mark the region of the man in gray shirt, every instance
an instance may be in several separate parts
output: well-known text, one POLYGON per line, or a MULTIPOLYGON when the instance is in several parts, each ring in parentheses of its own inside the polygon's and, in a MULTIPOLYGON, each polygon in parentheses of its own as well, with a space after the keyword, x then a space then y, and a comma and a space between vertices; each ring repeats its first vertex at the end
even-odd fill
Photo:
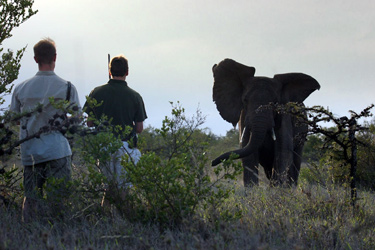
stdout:
MULTIPOLYGON (((41 206, 42 202, 43 192, 42 188, 44 183, 50 178, 63 179, 60 186, 52 188, 52 193, 46 195, 49 201, 50 211, 60 208, 61 202, 57 197, 64 197, 67 191, 64 187, 67 181, 71 180, 71 158, 72 152, 68 141, 64 135, 59 131, 47 130, 47 132, 43 133, 36 137, 26 141, 21 144, 21 156, 24 167, 24 182, 25 196, 23 206, 23 217, 24 221, 28 221, 35 216, 39 214, 45 214, 41 206)), ((20 121, 20 139, 40 132, 42 128, 49 125, 49 121, 58 115, 64 117, 63 111, 57 109, 51 105, 49 98, 53 97, 55 101, 66 100, 68 89, 71 103, 77 107, 75 109, 79 114, 81 109, 76 88, 72 85, 68 88, 68 82, 59 77, 54 73, 56 58, 56 47, 54 41, 50 39, 43 39, 34 46, 34 58, 38 66, 39 70, 35 76, 17 85, 13 92, 10 110, 16 113, 21 113, 31 111, 39 104, 43 105, 41 112, 36 112, 31 115, 24 116, 20 121)))

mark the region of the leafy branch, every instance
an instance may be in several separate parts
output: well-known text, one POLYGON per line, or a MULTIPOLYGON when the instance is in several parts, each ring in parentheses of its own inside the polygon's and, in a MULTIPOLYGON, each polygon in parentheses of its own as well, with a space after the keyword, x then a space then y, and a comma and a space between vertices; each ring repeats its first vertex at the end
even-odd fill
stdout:
POLYGON ((298 123, 308 125, 310 134, 319 134, 323 135, 324 141, 324 145, 329 145, 333 142, 339 146, 339 151, 343 156, 345 164, 351 166, 350 171, 351 196, 353 207, 357 198, 356 185, 357 152, 357 145, 359 144, 366 145, 366 143, 357 139, 355 135, 358 132, 368 131, 370 127, 361 125, 357 122, 362 118, 372 117, 371 109, 375 106, 371 104, 359 113, 350 110, 350 118, 345 116, 341 117, 337 117, 330 111, 320 106, 306 107, 302 104, 296 103, 289 103, 285 105, 275 104, 271 104, 262 108, 271 108, 275 110, 275 112, 287 114, 294 116, 298 123), (334 128, 328 129, 321 124, 324 123, 334 123, 334 128))

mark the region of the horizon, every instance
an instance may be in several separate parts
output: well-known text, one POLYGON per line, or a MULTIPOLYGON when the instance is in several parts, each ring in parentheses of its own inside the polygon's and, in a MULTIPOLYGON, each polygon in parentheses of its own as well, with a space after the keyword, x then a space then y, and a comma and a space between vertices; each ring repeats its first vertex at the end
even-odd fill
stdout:
POLYGON ((170 114, 171 108, 169 102, 180 102, 189 117, 199 107, 207 119, 203 127, 208 127, 216 135, 225 135, 233 126, 221 118, 212 100, 212 90, 213 80, 211 68, 225 58, 231 58, 243 64, 256 67, 256 76, 273 77, 276 73, 301 72, 312 76, 320 83, 321 89, 311 94, 305 101, 306 106, 317 105, 328 108, 338 116, 350 116, 349 110, 360 112, 374 102, 375 85, 373 81, 375 74, 375 17, 373 13, 375 2, 369 1, 354 2, 347 0, 303 2, 293 0, 264 2, 259 0, 246 1, 242 0, 235 3, 208 0, 201 3, 166 0, 157 2, 141 1, 137 2, 125 1, 94 2, 90 1, 57 0, 52 3, 46 0, 36 0, 33 9, 40 11, 13 31, 11 37, 3 42, 2 47, 14 51, 28 45, 21 63, 21 69, 16 84, 32 77, 38 70, 33 58, 32 46, 42 38, 51 37, 57 44, 56 74, 75 85, 79 94, 81 106, 92 89, 107 82, 108 77, 107 64, 108 52, 112 56, 123 54, 128 58, 130 71, 127 80, 130 86, 142 95, 148 116, 144 126, 160 127, 165 116, 170 114))

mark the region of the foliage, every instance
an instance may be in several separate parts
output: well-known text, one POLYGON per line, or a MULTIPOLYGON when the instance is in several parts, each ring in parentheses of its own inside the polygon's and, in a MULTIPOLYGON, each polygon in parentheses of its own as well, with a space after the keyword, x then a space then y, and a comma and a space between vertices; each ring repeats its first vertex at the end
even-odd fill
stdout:
MULTIPOLYGON (((7 0, 0 0, 0 46, 1 46, 4 40, 9 38, 13 35, 11 33, 13 29, 17 27, 32 16, 38 13, 31 8, 35 0, 17 0, 13 1, 7 0)), ((0 47, 0 51, 1 56, 0 63, 0 95, 6 94, 11 92, 13 86, 8 86, 17 78, 20 67, 20 62, 26 47, 19 50, 15 53, 13 51, 9 50, 3 54, 3 49, 4 48, 0 47)), ((0 104, 4 104, 3 95, 0 98, 0 104)))
POLYGON ((208 144, 198 127, 203 124, 204 118, 198 109, 194 117, 190 119, 186 117, 185 110, 178 104, 172 107, 171 117, 165 117, 161 129, 156 129, 154 138, 158 138, 157 153, 150 150, 143 155, 136 166, 125 158, 123 164, 127 173, 126 178, 132 183, 133 187, 130 191, 127 200, 133 208, 132 219, 148 222, 153 221, 163 226, 178 225, 183 219, 194 215, 201 207, 218 207, 233 192, 232 187, 226 187, 221 180, 234 180, 241 171, 241 166, 230 161, 214 170, 214 178, 210 177, 211 172, 207 168, 209 161, 207 154, 208 144))
POLYGON ((337 117, 330 111, 320 106, 306 107, 302 104, 294 103, 289 103, 285 105, 271 104, 266 107, 272 108, 277 112, 283 112, 295 116, 298 123, 305 124, 309 126, 310 133, 319 134, 323 135, 324 139, 324 146, 331 146, 325 156, 327 157, 324 159, 334 175, 334 178, 342 183, 350 183, 351 191, 351 197, 354 206, 357 196, 357 185, 356 187, 357 178, 356 173, 358 160, 357 156, 358 144, 364 144, 356 138, 356 133, 369 130, 369 128, 361 125, 357 121, 373 115, 369 112, 375 105, 373 104, 369 106, 359 113, 350 110, 351 117, 337 117), (323 122, 331 122, 336 126, 332 129, 327 129, 320 124, 323 122))
POLYGON ((239 133, 238 129, 233 128, 233 129, 227 131, 225 136, 219 136, 211 135, 210 138, 210 153, 212 159, 218 155, 221 155, 222 153, 237 149, 238 149, 239 145, 239 133))
POLYGON ((136 166, 126 155, 122 160, 122 164, 127 172, 126 176, 121 176, 125 183, 132 183, 132 187, 127 190, 118 187, 103 175, 101 167, 110 162, 112 155, 122 146, 122 142, 112 133, 114 129, 106 119, 94 120, 95 128, 79 127, 74 135, 75 162, 80 166, 75 178, 77 182, 75 194, 85 194, 86 198, 77 197, 74 199, 89 206, 91 201, 96 203, 105 192, 105 187, 110 186, 115 189, 117 194, 111 196, 108 200, 122 215, 132 221, 139 221, 147 223, 153 222, 165 227, 181 224, 183 220, 192 216, 197 216, 198 211, 204 208, 219 209, 221 215, 214 218, 209 215, 205 217, 216 220, 229 219, 240 215, 221 209, 221 203, 231 195, 234 185, 227 185, 224 181, 235 180, 242 168, 240 164, 235 164, 230 160, 213 170, 209 166, 209 156, 208 152, 210 136, 205 134, 199 127, 204 123, 204 118, 198 109, 193 118, 188 118, 180 104, 175 105, 171 102, 172 108, 171 117, 166 116, 160 129, 148 128, 144 139, 143 132, 139 144, 143 154, 136 166), (121 194, 125 190, 128 195, 124 198, 121 194))
POLYGON ((198 115, 193 119, 186 118, 183 108, 174 106, 172 110, 172 116, 164 120, 162 129, 151 129, 153 139, 160 144, 155 145, 156 151, 152 151, 152 143, 141 140, 141 146, 147 145, 148 150, 144 154, 140 162, 135 166, 124 159, 123 163, 134 186, 126 201, 116 200, 112 203, 119 208, 129 205, 132 210, 122 211, 131 213, 109 216, 101 210, 99 205, 104 189, 102 184, 107 181, 95 166, 97 157, 105 160, 109 153, 115 151, 118 146, 111 145, 116 141, 105 127, 105 121, 100 121, 95 129, 90 129, 84 126, 78 128, 74 136, 75 160, 73 196, 69 204, 72 211, 71 215, 64 221, 54 220, 52 224, 38 222, 28 225, 20 225, 19 208, 9 207, 7 211, 0 204, 0 211, 3 215, 0 219, 0 247, 13 249, 92 248, 96 249, 109 248, 127 248, 134 249, 153 248, 157 249, 194 248, 228 248, 303 249, 307 248, 332 249, 371 249, 375 247, 373 225, 375 214, 372 204, 374 193, 359 191, 361 198, 355 206, 351 208, 346 189, 332 185, 317 185, 324 182, 325 174, 316 169, 321 175, 315 185, 303 181, 296 189, 255 187, 251 189, 235 186, 235 189, 226 189, 234 186, 230 177, 234 177, 232 162, 228 161, 216 168, 214 174, 207 168, 210 146, 226 139, 210 137, 201 131, 197 122, 198 115), (226 170, 230 174, 229 183, 217 180, 225 176, 226 170), (180 131, 177 127, 172 128, 176 124, 182 127, 180 131), (84 140, 85 144, 80 144, 79 140, 84 140), (217 174, 220 178, 212 178, 217 174), (193 123, 198 126, 188 126, 193 123))
POLYGON ((0 9, 1 13, 0 18, 1 27, 0 44, 6 39, 11 37, 11 31, 16 27, 17 27, 32 16, 38 12, 31 9, 33 4, 34 4, 34 0, 16 0, 12 1, 8 0, 0 0, 0 9))
POLYGON ((309 162, 317 162, 319 161, 326 150, 324 150, 324 138, 322 135, 316 134, 312 134, 307 137, 307 139, 303 151, 303 160, 309 162))
POLYGON ((75 143, 74 146, 74 150, 79 158, 76 162, 80 165, 80 169, 77 169, 76 178, 78 182, 77 188, 77 192, 87 194, 89 199, 101 199, 104 193, 106 184, 109 184, 110 180, 107 179, 100 170, 100 166, 109 164, 112 155, 122 146, 122 142, 112 133, 112 127, 105 121, 97 123, 97 127, 92 129, 91 128, 81 127, 78 133, 74 134, 75 143))
MULTIPOLYGON (((312 139, 311 160, 321 160, 316 168, 312 167, 309 172, 301 173, 308 182, 303 182, 295 189, 255 187, 251 190, 235 186, 233 181, 242 168, 230 160, 212 170, 208 161, 213 150, 220 150, 228 146, 236 147, 238 137, 236 130, 229 131, 225 137, 217 137, 199 128, 205 119, 198 110, 194 118, 189 120, 180 104, 172 107, 172 117, 165 117, 161 129, 148 128, 141 139, 140 146, 144 154, 137 166, 123 158, 123 164, 128 173, 125 177, 134 184, 125 200, 113 200, 113 205, 122 210, 127 204, 132 210, 123 210, 124 214, 108 216, 100 208, 99 202, 104 192, 104 186, 108 181, 98 170, 98 161, 105 162, 121 146, 121 142, 113 136, 106 120, 98 121, 94 130, 71 122, 64 117, 53 117, 48 127, 31 136, 35 137, 48 130, 58 130, 69 137, 75 150, 74 179, 71 188, 73 195, 68 204, 72 213, 63 221, 56 219, 46 224, 37 221, 27 225, 22 224, 19 211, 22 193, 21 174, 15 163, 6 169, 3 164, 0 169, 0 249, 68 249, 95 248, 99 249, 126 248, 142 249, 157 248, 222 248, 258 248, 285 249, 289 248, 354 249, 371 249, 375 247, 373 224, 375 214, 372 204, 374 193, 359 191, 362 199, 352 208, 345 189, 328 184, 327 179, 337 181, 336 175, 328 171, 341 169, 339 162, 341 156, 351 158, 351 153, 342 151, 342 146, 347 145, 347 126, 329 131, 336 139, 328 140, 325 133, 312 134, 318 138, 312 139), (323 158, 313 152, 320 143, 324 145, 323 158)), ((374 124, 368 124, 357 130, 359 146, 358 176, 363 184, 371 183, 373 164, 374 124)), ((11 123, 40 111, 44 107, 36 107, 33 111, 16 116, 5 112, 0 125, 2 163, 13 156, 9 156, 21 142, 16 140, 17 129, 11 123)), ((3 54, 0 72, 9 71, 1 76, 0 94, 12 92, 10 84, 17 76, 24 48, 15 53, 9 51, 3 54)), ((31 11, 32 1, 1 1, 1 17, 13 6, 24 6, 23 10, 16 13, 19 17, 1 19, 1 43, 6 33, 4 27, 15 27, 37 12, 31 11)), ((64 110, 73 109, 63 103, 54 104, 64 110)), ((317 123, 324 120, 319 115, 311 117, 317 123)), ((340 123, 345 124, 349 119, 340 123)))
MULTIPOLYGON (((319 168, 326 173, 332 183, 337 183, 346 185, 350 183, 350 174, 351 146, 348 139, 348 129, 342 130, 341 134, 337 132, 340 130, 336 127, 325 128, 325 130, 337 136, 337 139, 341 140, 344 144, 339 144, 325 135, 312 132, 313 134, 309 135, 304 150, 304 158, 310 162, 310 170, 302 170, 305 171, 309 171, 313 168, 319 168), (345 157, 342 145, 346 148, 347 152, 345 157)), ((375 130, 374 119, 370 122, 364 122, 364 124, 359 126, 356 134, 357 148, 358 146, 357 157, 357 168, 356 177, 359 187, 374 189, 375 187, 374 177, 375 155, 374 157, 375 149, 375 130)), ((341 120, 347 120, 344 116, 341 120)))
POLYGON ((358 140, 361 142, 358 146, 358 163, 357 170, 358 182, 359 186, 373 190, 375 190, 375 119, 370 122, 364 125, 370 129, 364 131, 360 131, 357 136, 358 140))
MULTIPOLYGON (((34 2, 33 0, 17 0, 13 1, 5 0, 0 0, 0 86, 0 105, 4 105, 4 96, 10 93, 13 87, 12 82, 17 79, 20 68, 20 62, 26 47, 22 48, 15 53, 9 49, 5 53, 2 46, 3 40, 10 38, 12 30, 17 27, 38 12, 31 9, 34 2)), ((9 160, 9 157, 13 151, 20 143, 17 139, 17 128, 10 123, 15 121, 20 118, 13 115, 1 108, 2 114, 0 114, 0 155, 1 159, 0 174, 0 197, 6 206, 16 205, 15 200, 19 197, 22 190, 19 184, 21 173, 17 167, 13 164, 10 168, 4 163, 9 160)), ((27 113, 26 115, 31 115, 31 113, 27 113)))
MULTIPOLYGON (((1 56, 0 65, 0 92, 1 96, 0 101, 0 105, 4 104, 4 100, 3 98, 5 94, 9 94, 11 91, 13 86, 9 87, 7 86, 11 83, 18 78, 18 74, 20 69, 20 62, 26 47, 16 52, 15 58, 14 56, 14 52, 10 50, 9 49, 7 53, 3 53, 1 56)), ((0 54, 3 50, 3 48, 0 48, 0 54)))
POLYGON ((19 201, 23 191, 19 184, 22 177, 21 173, 22 174, 17 167, 13 166, 5 171, 4 169, 0 169, 0 199, 6 207, 10 207, 17 206, 17 202, 19 202, 19 201))

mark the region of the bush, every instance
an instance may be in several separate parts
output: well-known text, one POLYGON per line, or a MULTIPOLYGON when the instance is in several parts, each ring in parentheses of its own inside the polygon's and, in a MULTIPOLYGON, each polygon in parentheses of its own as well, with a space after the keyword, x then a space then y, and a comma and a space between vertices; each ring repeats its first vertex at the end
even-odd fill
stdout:
MULTIPOLYGON (((321 135, 314 135, 309 135, 304 150, 304 159, 308 160, 310 167, 301 169, 301 177, 308 179, 315 183, 315 181, 311 179, 311 174, 316 173, 316 169, 319 168, 319 172, 325 173, 332 183, 349 185, 350 179, 350 165, 345 159, 342 147, 335 142, 328 140, 321 135)), ((357 168, 356 177, 359 187, 374 190, 375 188, 375 122, 374 120, 368 123, 366 122, 362 125, 365 129, 357 132, 356 135, 358 149, 357 152, 357 168)), ((347 139, 342 135, 339 139, 346 143, 347 139)), ((337 131, 337 128, 327 128, 328 131, 337 131)), ((351 152, 348 156, 351 157, 351 152)))
MULTIPOLYGON (((1 0, 0 7, 0 87, 0 105, 4 105, 5 101, 4 96, 11 93, 13 86, 13 81, 17 79, 21 65, 20 62, 26 49, 26 46, 15 52, 9 49, 5 52, 3 47, 1 46, 4 41, 12 36, 12 30, 30 18, 38 12, 32 9, 34 1, 32 0, 16 1, 7 1, 1 0)), ((11 205, 16 205, 15 201, 21 196, 22 188, 20 181, 22 172, 13 164, 8 167, 5 163, 9 160, 14 148, 19 145, 17 134, 18 130, 10 123, 15 117, 13 116, 2 107, 0 107, 0 155, 1 159, 0 174, 0 206, 2 202, 8 207, 11 205)))
MULTIPOLYGON (((138 221, 146 223, 153 222, 163 227, 178 225, 185 219, 197 215, 202 208, 217 210, 219 215, 213 219, 227 219, 238 215, 220 208, 220 204, 233 192, 234 184, 226 185, 224 181, 234 180, 243 171, 240 163, 235 164, 230 160, 211 170, 208 151, 210 138, 199 127, 203 124, 205 119, 198 109, 193 118, 188 118, 180 104, 175 105, 171 103, 172 107, 171 116, 164 119, 160 129, 149 128, 145 138, 141 138, 139 144, 143 154, 137 165, 128 159, 128 155, 123 156, 122 164, 127 174, 122 177, 125 183, 131 183, 132 187, 126 190, 117 189, 115 193, 108 201, 125 217, 132 221, 138 221), (122 190, 127 193, 126 197, 121 196, 122 190)), ((97 129, 89 129, 82 127, 76 135, 75 144, 75 160, 80 166, 80 174, 75 178, 78 182, 76 194, 85 193, 86 199, 76 197, 77 201, 84 200, 86 207, 90 205, 89 199, 96 203, 104 193, 105 186, 114 184, 100 172, 99 163, 103 164, 110 161, 111 155, 121 147, 122 143, 111 132, 111 127, 109 123, 102 121, 95 121, 97 129)), ((206 215, 212 220, 214 216, 206 215)))
POLYGON ((358 183, 361 187, 373 190, 375 190, 375 120, 373 120, 369 123, 365 123, 365 126, 369 128, 367 131, 361 131, 357 137, 359 141, 358 150, 358 160, 357 171, 358 183))
MULTIPOLYGON (((164 119, 161 129, 156 129, 155 131, 160 143, 158 146, 160 154, 150 151, 143 155, 136 166, 126 159, 122 160, 127 174, 127 178, 134 186, 129 194, 128 199, 134 210, 133 218, 145 222, 154 221, 163 226, 180 224, 183 219, 196 214, 199 208, 216 207, 233 192, 233 185, 227 186, 223 185, 222 180, 234 180, 242 171, 241 165, 228 161, 215 170, 211 178, 212 171, 208 169, 209 161, 207 154, 208 144, 204 137, 199 136, 202 132, 197 128, 205 122, 199 110, 191 120, 185 116, 185 110, 178 104, 172 107, 172 116, 164 119)), ((225 211, 220 213, 224 215, 225 211)))

